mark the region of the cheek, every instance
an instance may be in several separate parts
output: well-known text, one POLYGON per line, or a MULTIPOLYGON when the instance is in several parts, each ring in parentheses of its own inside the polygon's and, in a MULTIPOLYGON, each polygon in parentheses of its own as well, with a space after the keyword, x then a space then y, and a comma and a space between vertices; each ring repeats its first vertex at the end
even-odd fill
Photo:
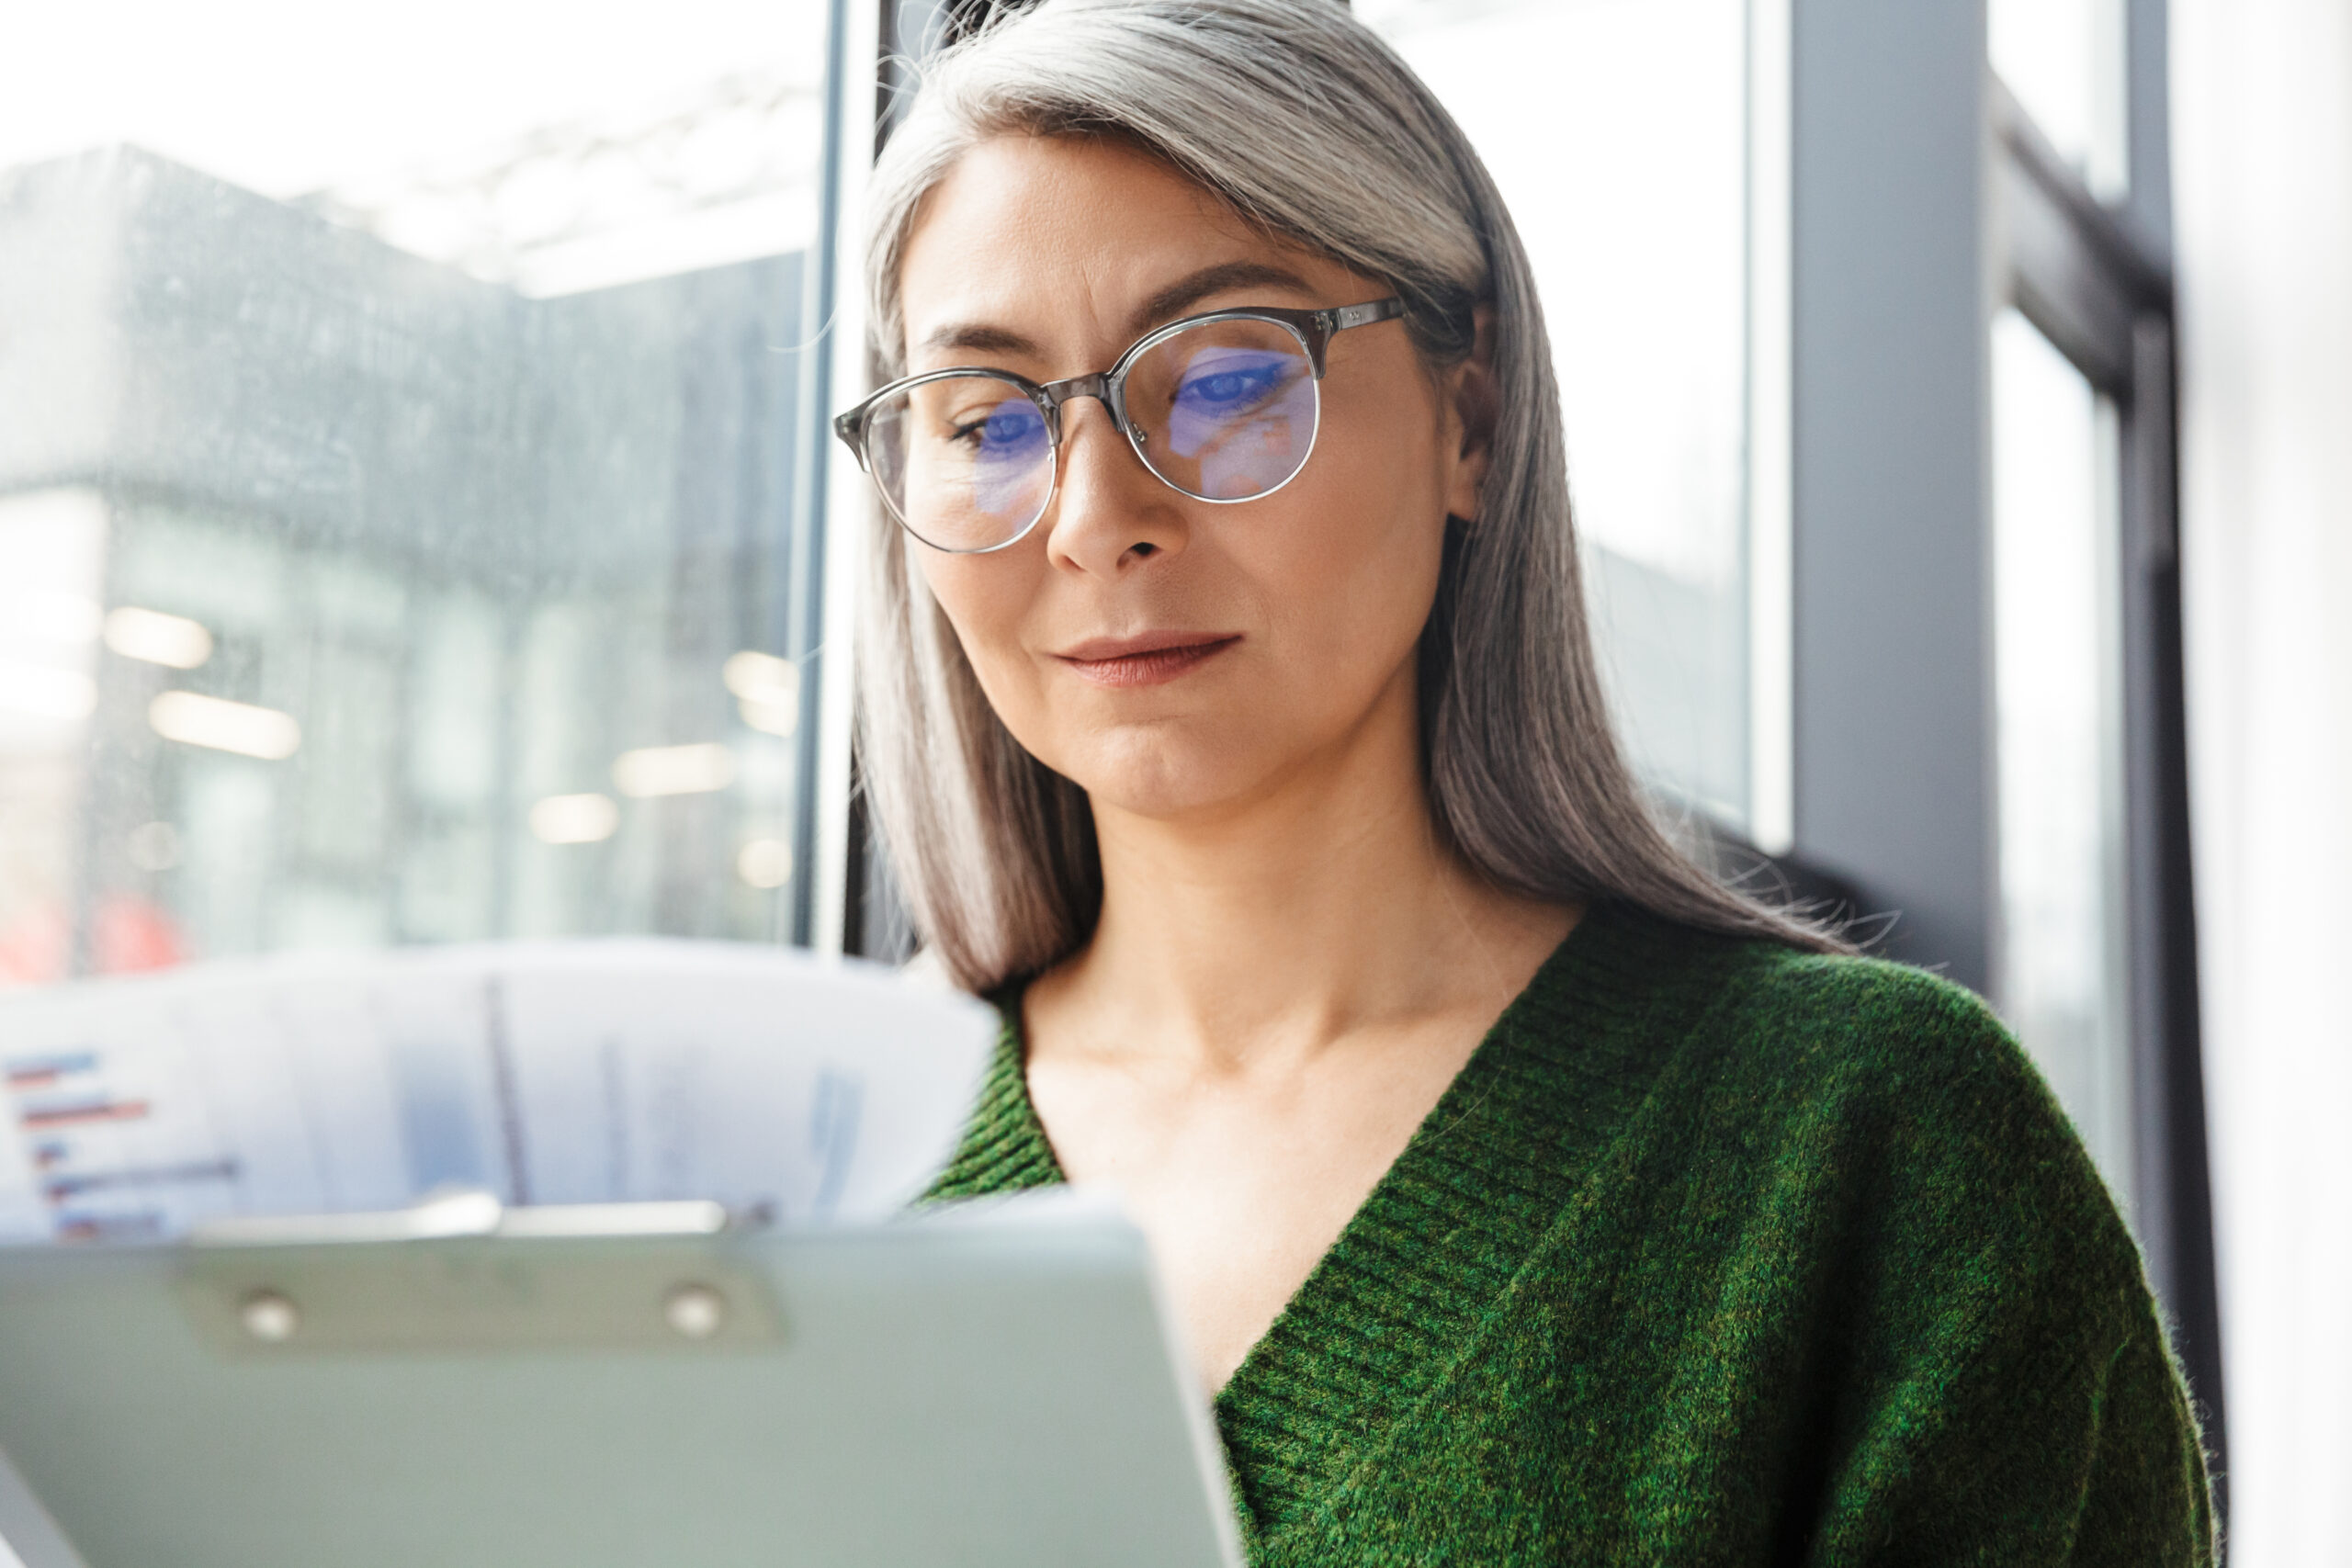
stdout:
POLYGON ((1012 550, 991 556, 955 556, 922 550, 916 561, 933 596, 948 618, 989 700, 1011 724, 1015 716, 1008 710, 1028 701, 1028 692, 1017 677, 1029 665, 1021 649, 1021 621, 1032 597, 1031 575, 1021 558, 1030 553, 1025 543, 1012 550))
MULTIPOLYGON (((1434 595, 1442 550, 1444 505, 1433 459, 1435 442, 1408 424, 1393 423, 1385 428, 1357 425, 1354 439, 1340 438, 1317 454, 1309 472, 1277 498, 1283 514, 1262 532, 1253 531, 1249 547, 1260 558, 1252 575, 1266 584, 1283 615, 1338 651, 1352 650, 1360 660, 1388 661, 1417 639, 1434 595)), ((1389 667, 1360 669, 1363 677, 1385 679, 1389 667)))

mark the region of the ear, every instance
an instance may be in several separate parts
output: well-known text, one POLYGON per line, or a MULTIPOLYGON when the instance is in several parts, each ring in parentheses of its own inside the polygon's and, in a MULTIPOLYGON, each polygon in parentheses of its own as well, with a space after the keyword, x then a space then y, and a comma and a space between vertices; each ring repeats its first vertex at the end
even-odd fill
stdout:
POLYGON ((1442 389, 1447 400, 1444 426, 1447 441, 1454 446, 1445 500, 1448 516, 1476 523, 1499 411, 1499 393, 1494 368, 1494 314, 1492 306, 1482 304, 1474 309, 1474 344, 1469 357, 1448 372, 1442 389))

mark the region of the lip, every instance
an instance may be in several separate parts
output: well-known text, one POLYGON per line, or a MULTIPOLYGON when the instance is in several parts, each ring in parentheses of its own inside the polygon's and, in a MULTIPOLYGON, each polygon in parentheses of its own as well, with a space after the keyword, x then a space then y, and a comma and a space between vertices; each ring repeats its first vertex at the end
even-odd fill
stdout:
POLYGON ((1054 655, 1081 678, 1100 686, 1123 688, 1154 685, 1175 680, 1241 641, 1238 634, 1166 632, 1123 638, 1092 638, 1054 655))

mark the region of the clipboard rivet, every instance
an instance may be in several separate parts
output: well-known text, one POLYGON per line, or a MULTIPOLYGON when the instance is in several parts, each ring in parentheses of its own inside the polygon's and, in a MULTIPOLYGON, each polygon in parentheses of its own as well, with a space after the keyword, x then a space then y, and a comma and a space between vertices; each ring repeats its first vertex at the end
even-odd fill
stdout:
POLYGON ((726 1319, 727 1304, 721 1293, 707 1285, 690 1283, 678 1286, 664 1299, 663 1316, 669 1326, 682 1337, 691 1339, 707 1339, 718 1332, 726 1319))
POLYGON ((252 1293, 242 1303, 239 1311, 242 1325, 252 1338, 266 1343, 282 1343, 292 1337, 300 1325, 300 1314, 293 1302, 282 1293, 266 1290, 252 1293))

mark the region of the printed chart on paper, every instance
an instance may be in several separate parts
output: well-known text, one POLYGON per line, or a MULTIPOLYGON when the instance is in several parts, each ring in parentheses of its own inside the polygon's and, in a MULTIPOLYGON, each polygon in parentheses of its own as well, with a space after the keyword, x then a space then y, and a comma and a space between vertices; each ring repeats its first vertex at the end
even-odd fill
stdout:
POLYGON ((300 957, 210 964, 180 973, 71 985, 0 1001, 0 1243, 166 1240, 209 1215, 387 1210, 451 1188, 485 1189, 510 1205, 709 1198, 792 1224, 878 1219, 912 1199, 952 1146, 986 1061, 997 1021, 980 1004, 874 972, 758 948, 648 941, 480 946, 326 960, 300 957))

